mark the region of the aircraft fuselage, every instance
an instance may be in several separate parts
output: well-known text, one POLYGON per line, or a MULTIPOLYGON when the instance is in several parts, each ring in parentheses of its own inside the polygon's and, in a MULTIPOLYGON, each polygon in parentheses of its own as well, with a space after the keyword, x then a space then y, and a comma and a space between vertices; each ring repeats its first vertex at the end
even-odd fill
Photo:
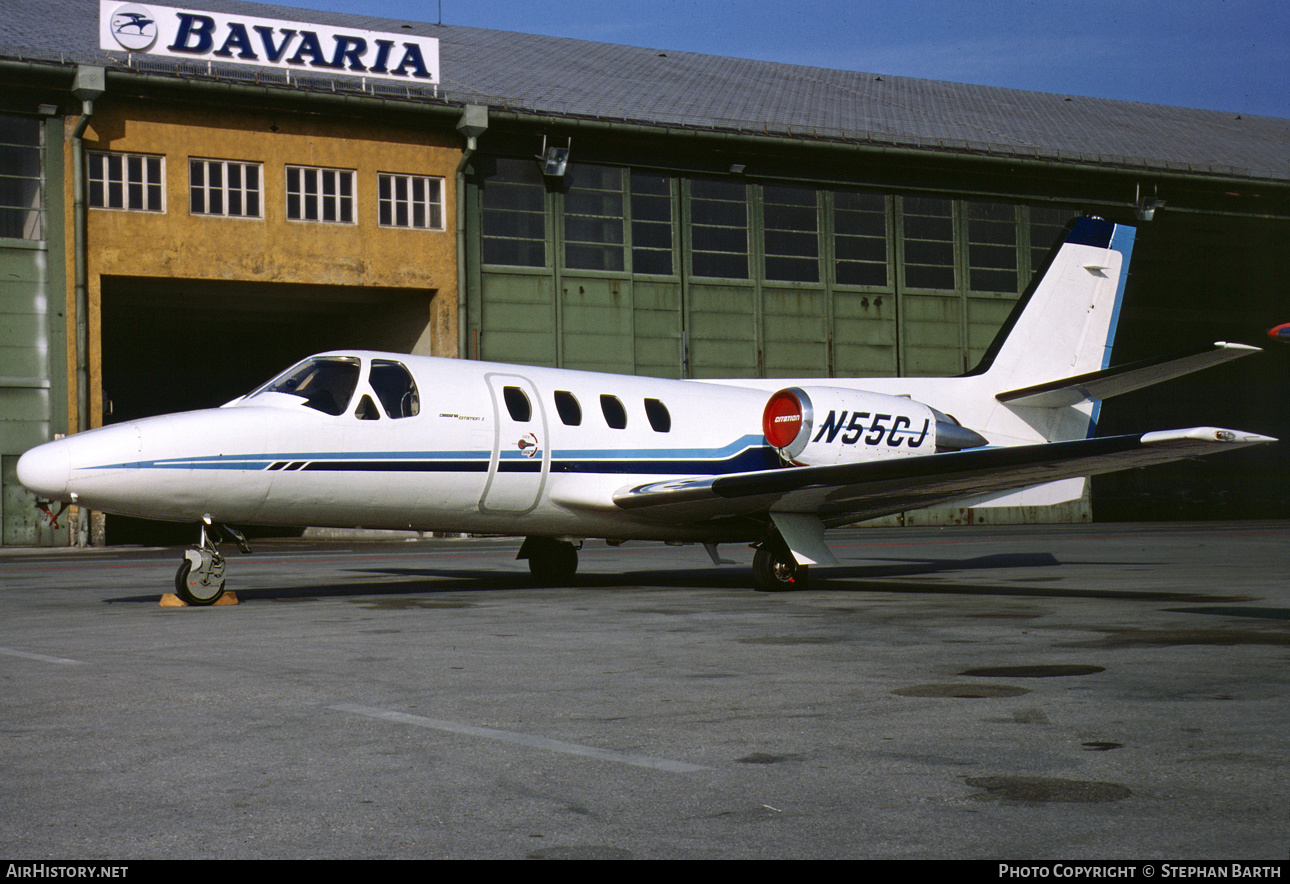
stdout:
MULTIPOLYGON (((339 415, 309 407, 302 398, 264 389, 219 408, 135 420, 72 436, 33 451, 23 462, 23 481, 35 493, 101 511, 157 519, 216 522, 457 531, 477 533, 526 533, 525 524, 540 521, 543 535, 694 541, 755 540, 766 524, 728 511, 722 518, 674 524, 636 518, 609 503, 618 489, 671 478, 765 470, 786 464, 763 436, 762 419, 768 391, 734 384, 669 380, 368 352, 350 352, 337 357, 361 360, 359 380, 339 415), (370 385, 373 361, 405 365, 414 379, 420 407, 415 415, 391 417, 370 385), (359 417, 364 396, 375 409, 359 417)), ((850 431, 828 432, 829 440, 862 448, 867 457, 914 455, 933 451, 925 421, 908 400, 886 397, 893 404, 884 411, 831 415, 834 424, 845 419, 850 431), (922 451, 909 446, 925 437, 922 451)))

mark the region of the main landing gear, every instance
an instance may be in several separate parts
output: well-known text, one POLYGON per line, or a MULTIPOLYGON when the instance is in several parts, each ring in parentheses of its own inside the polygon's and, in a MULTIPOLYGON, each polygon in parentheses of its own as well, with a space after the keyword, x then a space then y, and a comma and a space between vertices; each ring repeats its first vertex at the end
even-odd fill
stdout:
POLYGON ((221 529, 235 541, 243 554, 252 554, 244 534, 227 525, 217 527, 207 518, 200 524, 200 535, 198 545, 185 551, 184 558, 175 574, 175 586, 178 597, 190 606, 205 606, 215 604, 224 593, 225 579, 225 560, 215 545, 222 540, 221 529))
POLYGON ((799 565, 783 539, 778 533, 773 533, 768 538, 756 546, 753 563, 755 589, 762 592, 774 592, 796 590, 803 590, 807 588, 807 566, 799 565))
POLYGON ((531 574, 539 585, 550 586, 567 584, 573 577, 576 572, 578 564, 578 550, 581 546, 581 542, 576 543, 547 537, 526 537, 515 558, 528 560, 531 574))

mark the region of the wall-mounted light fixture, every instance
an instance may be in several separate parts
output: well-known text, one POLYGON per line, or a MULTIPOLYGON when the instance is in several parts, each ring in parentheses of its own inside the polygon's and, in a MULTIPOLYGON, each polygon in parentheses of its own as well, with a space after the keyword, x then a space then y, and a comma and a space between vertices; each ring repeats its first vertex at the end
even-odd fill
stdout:
POLYGON ((1136 185, 1135 190, 1135 200, 1134 207, 1137 220, 1149 222, 1153 220, 1155 211, 1166 205, 1166 201, 1158 198, 1156 188, 1153 184, 1153 195, 1144 197, 1141 193, 1141 185, 1136 185))
POLYGON ((547 177, 560 178, 565 176, 571 148, 571 136, 567 142, 565 147, 547 146, 547 138, 544 134, 542 153, 536 157, 541 167, 543 175, 547 177))

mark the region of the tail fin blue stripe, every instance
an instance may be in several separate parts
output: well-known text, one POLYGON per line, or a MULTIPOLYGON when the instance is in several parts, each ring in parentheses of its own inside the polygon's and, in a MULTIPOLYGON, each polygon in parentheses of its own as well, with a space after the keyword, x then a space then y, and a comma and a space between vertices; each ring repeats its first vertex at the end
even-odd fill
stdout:
MULTIPOLYGON (((1110 225, 1114 229, 1107 245, 1122 255, 1121 272, 1113 305, 1112 315, 1108 328, 1107 339, 1102 362, 1102 370, 1110 368, 1112 352, 1122 305, 1136 233, 1135 227, 1123 225, 1110 225)), ((1103 400, 1096 400, 1093 405, 1087 436, 1091 439, 1095 434, 1103 400)))

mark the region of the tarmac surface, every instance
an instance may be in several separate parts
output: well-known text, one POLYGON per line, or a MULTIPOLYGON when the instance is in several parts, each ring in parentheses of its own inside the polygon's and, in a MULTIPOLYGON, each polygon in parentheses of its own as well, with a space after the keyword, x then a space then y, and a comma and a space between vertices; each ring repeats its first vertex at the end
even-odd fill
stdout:
POLYGON ((842 566, 814 569, 808 590, 770 595, 751 591, 751 549, 721 548, 737 564, 714 567, 701 547, 586 544, 575 586, 535 589, 514 540, 259 541, 251 558, 225 547, 236 607, 160 608, 180 557, 179 549, 0 550, 0 855, 14 860, 192 858, 871 858, 1274 860, 1290 858, 1290 522, 851 530, 829 534, 842 566))

